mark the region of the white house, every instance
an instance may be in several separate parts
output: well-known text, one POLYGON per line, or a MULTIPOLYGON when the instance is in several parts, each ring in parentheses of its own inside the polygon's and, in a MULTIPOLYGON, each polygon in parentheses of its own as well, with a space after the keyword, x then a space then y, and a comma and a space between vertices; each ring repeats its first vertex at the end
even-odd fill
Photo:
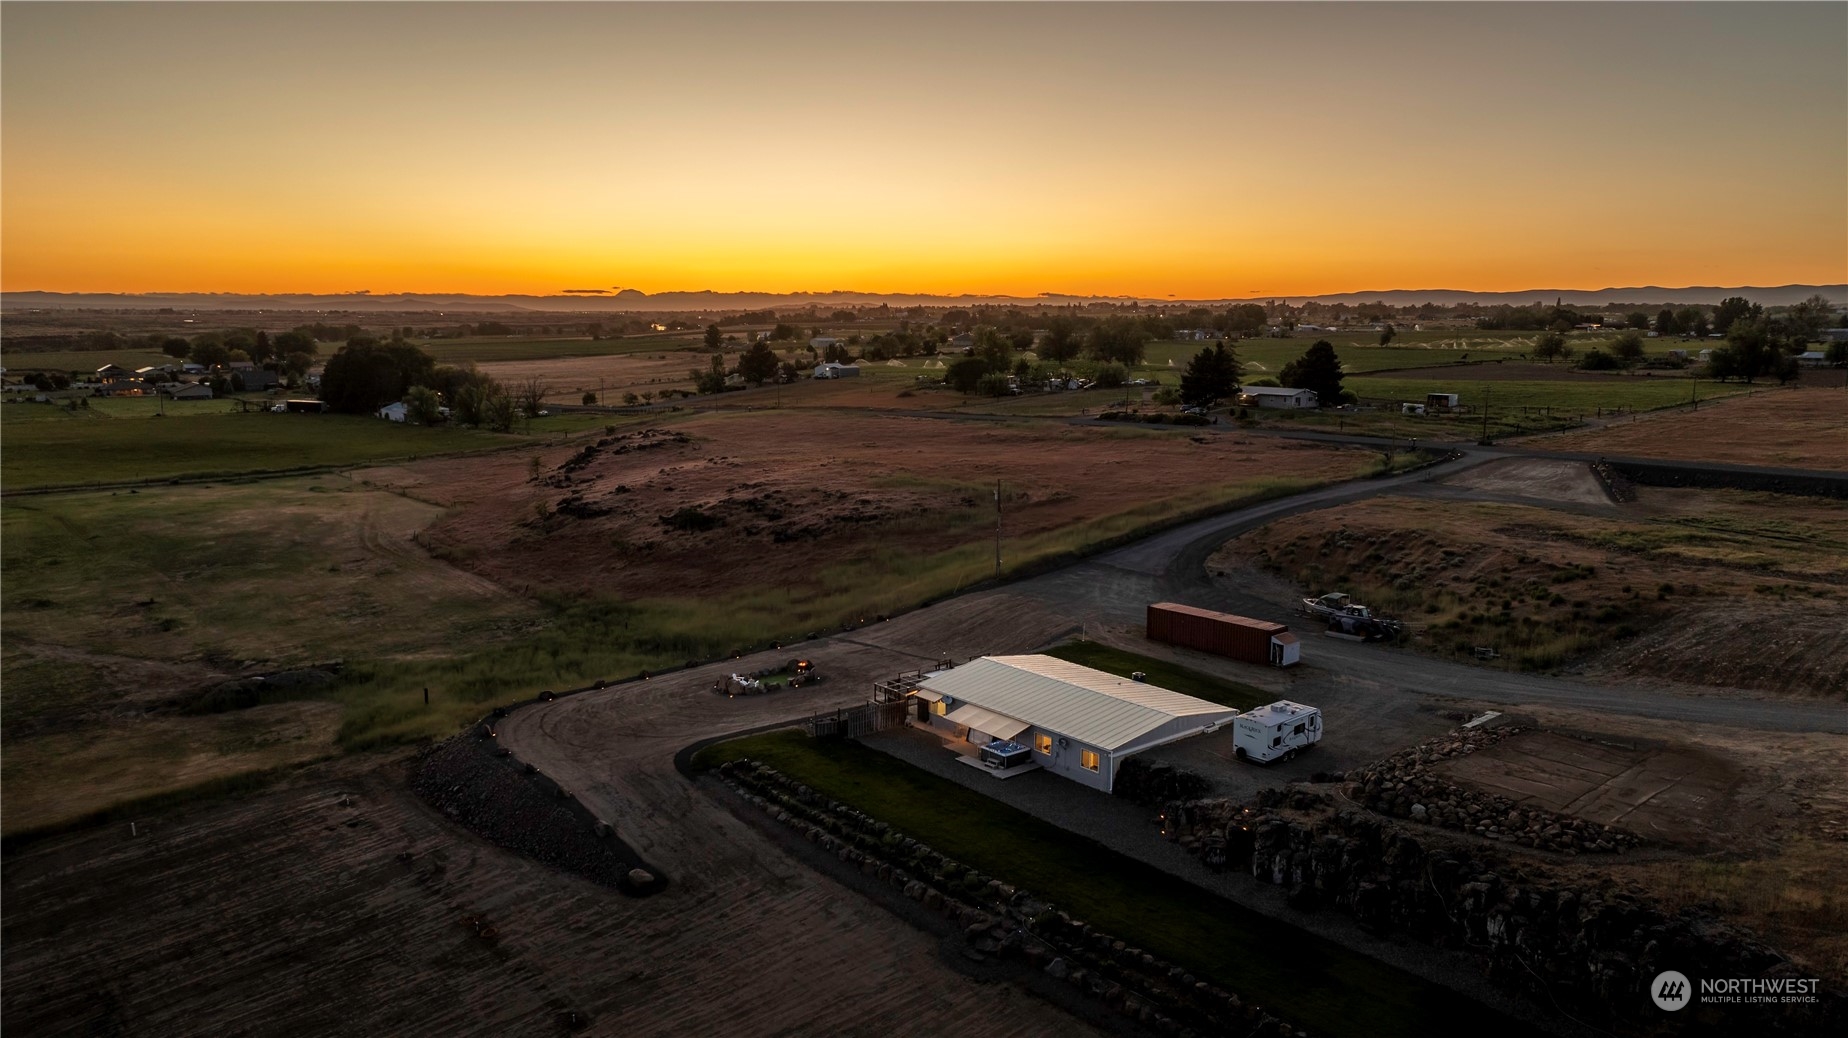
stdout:
POLYGON ((809 347, 816 352, 820 352, 824 351, 830 347, 841 345, 843 340, 833 337, 814 337, 809 342, 809 347))
POLYGON ((1003 752, 1017 752, 1006 744, 1024 745, 1034 765, 1104 792, 1111 792, 1118 766, 1131 755, 1230 724, 1240 713, 1235 709, 1043 655, 985 657, 951 669, 926 675, 909 694, 912 702, 911 724, 936 731, 958 750, 977 753, 998 743, 1003 752))
POLYGON ((160 387, 162 392, 174 400, 207 400, 212 399, 214 395, 210 386, 202 383, 167 383, 160 387))
POLYGON ((1287 409, 1312 409, 1318 406, 1317 394, 1313 390, 1282 387, 1245 387, 1240 390, 1238 402, 1241 406, 1256 406, 1262 408, 1287 409))
POLYGON ((1798 365, 1803 367, 1820 368, 1825 364, 1827 357, 1826 352, 1810 350, 1799 354, 1795 357, 1798 365))
POLYGON ((381 407, 376 413, 377 417, 400 423, 407 421, 408 415, 408 406, 402 402, 394 402, 381 407))
POLYGON ((812 374, 815 379, 833 379, 855 377, 860 377, 861 371, 857 365, 828 362, 817 366, 812 374))

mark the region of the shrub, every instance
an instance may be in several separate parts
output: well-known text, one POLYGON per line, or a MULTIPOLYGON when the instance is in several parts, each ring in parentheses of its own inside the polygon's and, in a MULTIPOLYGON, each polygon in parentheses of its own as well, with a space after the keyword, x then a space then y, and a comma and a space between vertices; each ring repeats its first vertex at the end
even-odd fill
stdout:
POLYGON ((686 506, 660 519, 663 524, 673 529, 691 532, 702 532, 724 525, 724 518, 704 512, 696 506, 686 506))

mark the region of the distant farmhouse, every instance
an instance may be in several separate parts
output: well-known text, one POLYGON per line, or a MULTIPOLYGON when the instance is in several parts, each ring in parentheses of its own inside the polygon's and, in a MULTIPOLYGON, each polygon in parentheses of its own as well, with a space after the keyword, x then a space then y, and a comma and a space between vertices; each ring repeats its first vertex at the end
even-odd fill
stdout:
POLYGON ((1313 390, 1281 387, 1245 387, 1239 392, 1238 403, 1242 406, 1276 409, 1312 409, 1319 406, 1317 395, 1313 390))

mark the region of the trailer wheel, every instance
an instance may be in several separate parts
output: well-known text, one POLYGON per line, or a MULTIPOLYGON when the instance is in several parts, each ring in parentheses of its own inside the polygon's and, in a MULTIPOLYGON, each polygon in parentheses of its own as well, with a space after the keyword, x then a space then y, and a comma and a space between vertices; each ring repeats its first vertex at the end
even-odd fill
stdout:
POLYGON ((1292 749, 1287 751, 1286 751, 1282 759, 1286 762, 1292 761, 1296 755, 1296 750, 1292 749))
POLYGON ((1235 758, 1242 763, 1248 760, 1248 754, 1244 747, 1237 747, 1235 750, 1235 758))

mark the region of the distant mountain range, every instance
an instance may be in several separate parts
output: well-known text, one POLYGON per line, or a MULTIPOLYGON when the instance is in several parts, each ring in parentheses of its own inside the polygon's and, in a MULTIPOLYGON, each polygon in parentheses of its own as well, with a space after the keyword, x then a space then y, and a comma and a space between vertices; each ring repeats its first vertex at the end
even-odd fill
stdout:
POLYGON ((0 308, 10 311, 33 309, 173 309, 177 311, 275 310, 325 312, 388 312, 483 313, 525 311, 592 312, 708 312, 775 308, 892 306, 1057 305, 1134 301, 1157 304, 1218 306, 1276 298, 1297 304, 1310 300, 1332 303, 1386 302, 1395 305, 1433 303, 1444 306, 1468 303, 1490 305, 1564 302, 1588 307, 1712 304, 1735 294, 1768 306, 1790 305, 1818 293, 1840 305, 1848 303, 1848 284, 1731 287, 1701 286, 1674 288, 1654 286, 1589 290, 1548 288, 1506 292, 1480 292, 1454 289, 1392 290, 1240 298, 1188 299, 1124 296, 1081 296, 1045 293, 1038 296, 889 294, 843 291, 786 293, 693 291, 650 294, 631 289, 594 294, 581 291, 555 295, 483 295, 439 293, 400 294, 72 293, 37 291, 0 293, 0 308))

